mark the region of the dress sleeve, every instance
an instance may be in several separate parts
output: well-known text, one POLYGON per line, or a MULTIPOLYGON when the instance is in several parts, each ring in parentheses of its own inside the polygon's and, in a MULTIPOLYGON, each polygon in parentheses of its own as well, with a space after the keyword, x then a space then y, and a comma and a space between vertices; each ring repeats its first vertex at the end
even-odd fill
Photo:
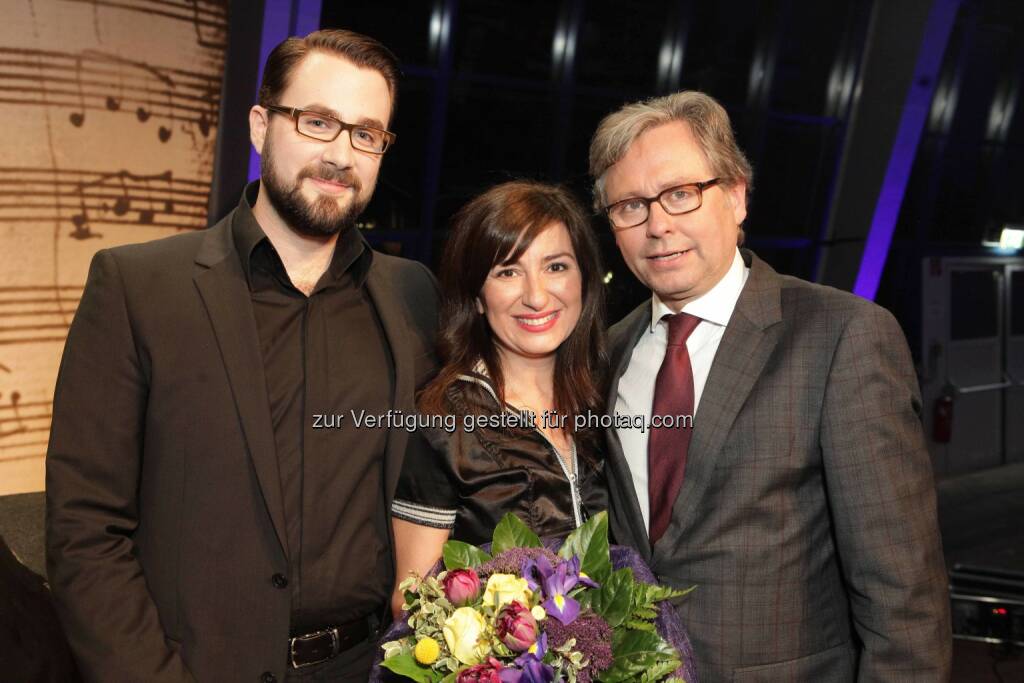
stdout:
POLYGON ((455 483, 452 455, 452 441, 457 435, 428 427, 417 432, 411 436, 391 509, 392 516, 412 523, 435 528, 450 529, 454 527, 458 511, 458 493, 455 483))

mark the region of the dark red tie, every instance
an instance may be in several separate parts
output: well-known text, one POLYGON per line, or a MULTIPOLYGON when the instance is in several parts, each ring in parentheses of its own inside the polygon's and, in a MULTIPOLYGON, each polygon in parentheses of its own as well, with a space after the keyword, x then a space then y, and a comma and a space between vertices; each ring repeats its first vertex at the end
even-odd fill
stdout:
MULTIPOLYGON (((648 488, 650 508, 649 519, 650 542, 653 546, 664 533, 668 526, 674 502, 683 483, 688 447, 692 432, 691 426, 651 428, 648 448, 648 488)), ((692 367, 686 345, 686 341, 702 319, 685 312, 664 317, 668 324, 668 341, 665 355, 657 376, 651 416, 692 416, 694 411, 694 391, 692 367)))

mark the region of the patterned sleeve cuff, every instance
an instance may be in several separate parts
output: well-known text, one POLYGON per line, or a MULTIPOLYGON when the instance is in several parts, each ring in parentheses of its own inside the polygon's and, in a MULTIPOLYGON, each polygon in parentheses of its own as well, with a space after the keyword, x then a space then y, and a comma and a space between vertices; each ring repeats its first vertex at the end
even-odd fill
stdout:
POLYGON ((396 499, 392 502, 391 512, 393 516, 416 524, 442 529, 451 529, 455 525, 457 510, 432 507, 404 500, 396 499))

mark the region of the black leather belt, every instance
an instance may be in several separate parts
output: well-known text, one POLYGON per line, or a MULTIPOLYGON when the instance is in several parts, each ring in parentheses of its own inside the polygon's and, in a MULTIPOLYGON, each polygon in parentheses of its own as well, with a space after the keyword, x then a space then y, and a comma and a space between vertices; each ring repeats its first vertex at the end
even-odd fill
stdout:
POLYGON ((289 639, 289 661, 291 666, 297 669, 315 665, 331 660, 342 652, 367 639, 370 631, 367 618, 294 637, 289 639))

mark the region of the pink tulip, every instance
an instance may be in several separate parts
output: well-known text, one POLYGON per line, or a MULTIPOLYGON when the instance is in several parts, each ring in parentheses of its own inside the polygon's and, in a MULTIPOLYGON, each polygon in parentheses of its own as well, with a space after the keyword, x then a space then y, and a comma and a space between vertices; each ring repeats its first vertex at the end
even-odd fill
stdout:
POLYGON ((495 658, 489 657, 487 662, 470 667, 460 672, 457 677, 456 683, 501 683, 501 679, 498 672, 504 668, 502 664, 495 658))
POLYGON ((528 608, 517 601, 512 601, 504 606, 498 614, 496 622, 496 632, 499 639, 510 649, 516 652, 523 652, 536 642, 538 634, 538 627, 535 619, 528 608))
POLYGON ((479 597, 481 590, 481 581, 476 572, 471 567, 449 571, 442 582, 445 594, 450 603, 456 607, 466 606, 473 602, 479 597))

